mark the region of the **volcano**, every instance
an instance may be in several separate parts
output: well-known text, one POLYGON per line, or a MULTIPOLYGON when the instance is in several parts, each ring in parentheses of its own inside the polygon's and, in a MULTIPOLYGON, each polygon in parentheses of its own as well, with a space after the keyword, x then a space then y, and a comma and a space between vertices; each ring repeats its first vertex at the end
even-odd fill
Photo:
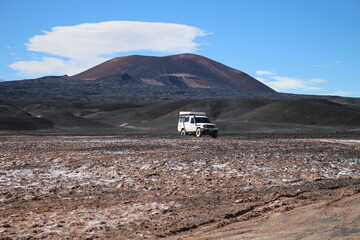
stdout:
POLYGON ((175 87, 196 88, 211 88, 234 89, 253 92, 275 92, 275 91, 244 72, 231 68, 225 65, 202 56, 191 54, 180 54, 171 56, 159 57, 134 55, 130 56, 114 58, 76 75, 72 76, 73 79, 82 80, 100 80, 125 78, 131 79, 134 84, 155 85, 159 85, 175 87))

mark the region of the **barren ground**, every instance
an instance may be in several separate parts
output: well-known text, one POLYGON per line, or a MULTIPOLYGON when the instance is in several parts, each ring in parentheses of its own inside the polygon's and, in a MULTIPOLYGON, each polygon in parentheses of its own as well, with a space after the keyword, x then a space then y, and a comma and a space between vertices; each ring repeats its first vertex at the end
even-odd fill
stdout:
POLYGON ((360 140, 320 139, 266 139, 246 140, 233 137, 221 137, 215 140, 208 137, 199 139, 190 136, 161 138, 86 137, 5 136, 0 138, 0 239, 155 239, 159 238, 182 239, 360 239, 360 140))

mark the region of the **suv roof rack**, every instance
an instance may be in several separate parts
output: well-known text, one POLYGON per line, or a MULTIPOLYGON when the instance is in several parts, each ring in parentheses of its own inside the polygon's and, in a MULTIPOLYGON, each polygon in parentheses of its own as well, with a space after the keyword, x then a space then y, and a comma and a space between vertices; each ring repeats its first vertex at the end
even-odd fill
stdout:
POLYGON ((185 111, 180 111, 179 114, 180 116, 185 115, 201 115, 206 116, 206 113, 204 112, 199 112, 185 111))

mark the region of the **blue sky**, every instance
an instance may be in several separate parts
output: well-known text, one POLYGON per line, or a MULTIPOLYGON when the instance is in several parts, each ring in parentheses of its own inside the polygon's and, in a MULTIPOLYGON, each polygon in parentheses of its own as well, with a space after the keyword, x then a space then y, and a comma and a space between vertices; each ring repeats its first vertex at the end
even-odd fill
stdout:
POLYGON ((194 0, 50 0, 0 0, 0 80, 15 80, 52 75, 74 74, 113 57, 135 54, 146 55, 163 56, 187 52, 193 52, 245 72, 277 90, 282 92, 308 94, 324 94, 360 97, 360 0, 354 0, 194 0))

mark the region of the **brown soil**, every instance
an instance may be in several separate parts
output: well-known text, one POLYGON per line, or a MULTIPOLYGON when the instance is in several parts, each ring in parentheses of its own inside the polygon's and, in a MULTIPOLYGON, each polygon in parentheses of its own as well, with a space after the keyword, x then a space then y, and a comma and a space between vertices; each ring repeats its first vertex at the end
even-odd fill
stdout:
POLYGON ((338 191, 334 191, 336 196, 331 198, 327 195, 327 199, 320 200, 308 205, 290 210, 282 208, 267 213, 258 218, 236 222, 222 228, 212 229, 203 228, 193 232, 174 237, 173 239, 204 240, 216 240, 220 239, 235 240, 241 239, 245 240, 250 239, 269 239, 273 240, 284 239, 312 239, 316 240, 323 239, 359 239, 360 233, 360 222, 359 218, 360 206, 360 194, 351 195, 351 191, 348 197, 340 194, 341 191, 347 191, 352 188, 344 188, 338 191))
POLYGON ((200 139, 190 136, 182 138, 128 138, 99 136, 85 137, 6 136, 0 138, 0 239, 224 239, 359 239, 360 235, 360 140, 320 139, 261 139, 247 140, 228 137, 221 137, 216 140, 206 137, 200 139))

